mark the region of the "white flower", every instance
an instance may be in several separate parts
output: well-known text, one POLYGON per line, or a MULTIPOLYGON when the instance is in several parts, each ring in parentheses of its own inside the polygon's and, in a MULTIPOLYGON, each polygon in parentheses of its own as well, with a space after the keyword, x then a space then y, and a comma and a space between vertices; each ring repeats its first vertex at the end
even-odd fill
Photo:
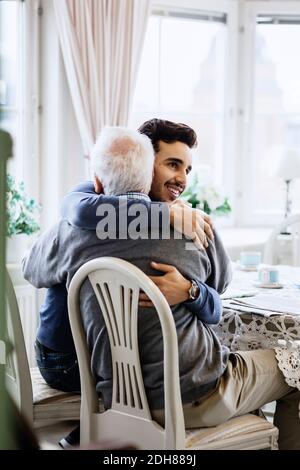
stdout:
POLYGON ((221 197, 214 187, 211 186, 207 187, 201 187, 197 195, 197 196, 200 201, 206 201, 209 207, 212 212, 216 210, 216 208, 222 205, 224 198, 221 197))

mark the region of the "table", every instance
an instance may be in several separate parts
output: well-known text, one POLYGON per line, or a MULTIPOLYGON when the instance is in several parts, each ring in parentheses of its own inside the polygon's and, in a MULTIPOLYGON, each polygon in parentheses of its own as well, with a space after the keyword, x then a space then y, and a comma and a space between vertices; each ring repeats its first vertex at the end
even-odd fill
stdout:
MULTIPOLYGON (((232 350, 248 350, 262 348, 275 348, 278 344, 278 339, 291 340, 300 340, 300 316, 287 314, 277 315, 273 315, 269 317, 252 313, 241 312, 236 309, 228 308, 225 306, 223 310, 223 316, 216 330, 222 342, 228 346, 232 350)), ((257 277, 257 271, 251 272, 238 270, 235 264, 233 264, 233 280, 228 290, 228 294, 241 291, 259 293, 263 292, 275 296, 298 297, 300 302, 300 289, 295 285, 300 283, 300 267, 284 266, 276 266, 279 270, 279 281, 284 285, 284 289, 266 289, 258 288, 253 285, 257 277)), ((226 301, 222 302, 226 305, 226 301)))
MULTIPOLYGON (((300 339, 300 315, 293 315, 284 313, 270 316, 265 316, 249 312, 247 313, 239 311, 235 308, 228 308, 224 306, 221 322, 214 328, 223 344, 227 345, 232 351, 242 350, 265 349, 275 349, 279 365, 285 376, 287 381, 290 385, 297 386, 300 390, 300 350, 296 348, 293 342, 300 339), (278 340, 285 340, 290 343, 287 348, 282 348, 278 347, 278 340)), ((284 289, 265 289, 254 287, 253 283, 257 278, 257 272, 247 272, 238 270, 236 265, 234 265, 233 280, 229 288, 232 292, 243 291, 264 292, 273 296, 285 296, 288 298, 295 297, 300 299, 300 289, 295 285, 300 283, 300 267, 284 266, 282 265, 278 266, 280 283, 284 284, 284 289)), ((223 305, 226 305, 226 301, 223 301, 223 305)))

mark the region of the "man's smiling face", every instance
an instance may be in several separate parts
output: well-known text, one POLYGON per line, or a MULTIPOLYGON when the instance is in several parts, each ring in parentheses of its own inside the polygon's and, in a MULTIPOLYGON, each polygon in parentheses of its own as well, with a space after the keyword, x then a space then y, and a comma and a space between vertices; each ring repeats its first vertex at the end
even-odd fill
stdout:
POLYGON ((159 141, 159 151, 155 154, 154 173, 150 194, 151 199, 155 201, 172 202, 176 200, 185 189, 188 175, 192 168, 192 155, 189 146, 179 141, 172 143, 166 143, 162 141, 159 141))

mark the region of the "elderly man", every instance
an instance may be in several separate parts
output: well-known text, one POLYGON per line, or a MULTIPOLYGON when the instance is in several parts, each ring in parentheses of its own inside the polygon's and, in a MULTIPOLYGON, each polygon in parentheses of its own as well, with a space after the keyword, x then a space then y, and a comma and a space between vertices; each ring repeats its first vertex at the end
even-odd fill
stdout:
MULTIPOLYGON (((275 421, 280 428, 279 444, 281 448, 300 448, 300 423, 298 417, 299 392, 288 386, 278 368, 273 351, 255 351, 230 354, 226 347, 222 346, 212 329, 182 303, 172 306, 178 337, 180 382, 185 419, 187 427, 216 425, 234 416, 249 412, 270 401, 278 399, 275 421)), ((163 263, 172 264, 190 280, 199 275, 206 281, 210 276, 215 277, 221 272, 219 259, 223 256, 217 248, 215 239, 206 251, 186 251, 186 239, 176 237, 176 232, 171 232, 170 239, 133 238, 117 239, 108 237, 100 241, 95 232, 72 227, 65 220, 38 240, 24 264, 25 277, 37 287, 48 286, 61 282, 66 278, 68 284, 76 270, 85 262, 99 256, 100 246, 102 255, 121 257, 133 263, 148 274, 154 274, 149 265, 150 258, 163 263)), ((94 168, 106 194, 118 194, 128 200, 134 190, 142 207, 151 210, 154 205, 146 195, 151 183, 151 166, 145 163, 153 160, 153 156, 145 147, 144 158, 134 161, 135 167, 130 172, 130 164, 133 160, 133 147, 143 146, 137 134, 122 130, 115 135, 116 129, 107 129, 100 137, 93 153, 94 168), (125 185, 124 172, 135 187, 125 185), (136 168, 138 160, 141 168, 136 168)), ((101 312, 90 284, 87 280, 81 288, 81 307, 83 322, 92 356, 92 370, 97 383, 97 391, 101 393, 106 407, 111 404, 112 381, 111 358, 108 338, 101 312)), ((140 350, 142 369, 147 395, 153 415, 159 422, 163 422, 163 357, 161 332, 158 320, 152 308, 142 308, 139 312, 139 341, 143 346, 140 350)), ((186 145, 179 159, 185 171, 191 166, 191 157, 186 145)), ((140 222, 143 234, 148 233, 150 218, 146 215, 140 222)))

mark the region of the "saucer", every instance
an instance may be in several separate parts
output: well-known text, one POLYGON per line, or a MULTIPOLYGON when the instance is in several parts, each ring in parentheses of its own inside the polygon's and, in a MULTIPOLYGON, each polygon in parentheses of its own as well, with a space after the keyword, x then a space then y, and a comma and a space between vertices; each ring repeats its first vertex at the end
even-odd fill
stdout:
POLYGON ((241 264, 240 261, 237 261, 236 263, 236 267, 238 270, 245 271, 257 271, 258 267, 258 265, 254 266, 246 266, 241 264))
POLYGON ((252 284, 256 287, 272 289, 279 289, 284 287, 283 284, 277 283, 262 283, 258 281, 257 281, 252 284))

